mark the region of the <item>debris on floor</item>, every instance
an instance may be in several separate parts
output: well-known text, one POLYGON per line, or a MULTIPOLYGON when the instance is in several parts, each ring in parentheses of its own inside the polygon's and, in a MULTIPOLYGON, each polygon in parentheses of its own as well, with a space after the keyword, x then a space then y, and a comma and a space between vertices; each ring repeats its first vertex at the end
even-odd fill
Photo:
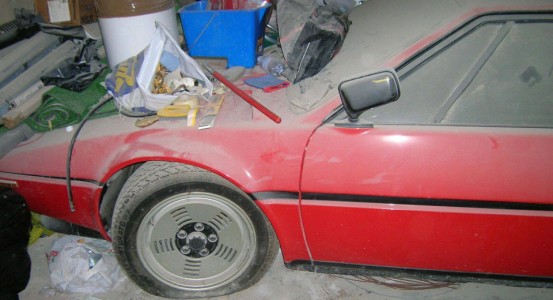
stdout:
MULTIPOLYGON (((373 277, 380 282, 371 282, 362 277, 342 276, 300 271, 289 270, 285 268, 281 255, 279 254, 273 265, 265 276, 255 285, 238 293, 221 297, 211 298, 211 300, 271 299, 335 299, 339 300, 362 299, 380 300, 399 299, 493 299, 511 300, 528 299, 553 299, 553 289, 543 288, 527 288, 475 283, 465 283, 447 287, 436 287, 416 290, 398 289, 387 285, 395 282, 387 282, 387 278, 373 277)), ((50 251, 54 242, 64 236, 60 234, 40 238, 28 250, 32 260, 31 279, 25 290, 19 294, 21 300, 40 300, 44 299, 61 300, 100 300, 122 299, 145 300, 161 300, 165 299, 148 294, 139 288, 122 273, 123 278, 119 284, 106 293, 90 294, 57 290, 50 279, 46 254, 50 251)))
POLYGON ((75 236, 65 236, 56 240, 47 255, 51 279, 53 284, 58 290, 66 292, 74 292, 90 294, 105 293, 110 291, 122 281, 121 270, 112 250, 111 243, 104 240, 75 236))
POLYGON ((31 213, 31 217, 32 227, 30 234, 29 245, 33 244, 41 238, 44 237, 49 236, 54 234, 54 232, 48 229, 43 226, 40 219, 41 217, 40 215, 35 213, 31 213))

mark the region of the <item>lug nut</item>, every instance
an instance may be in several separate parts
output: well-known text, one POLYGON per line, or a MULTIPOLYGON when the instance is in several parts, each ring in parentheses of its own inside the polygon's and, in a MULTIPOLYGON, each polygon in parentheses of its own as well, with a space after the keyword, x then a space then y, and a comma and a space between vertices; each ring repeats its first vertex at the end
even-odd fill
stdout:
POLYGON ((186 255, 190 253, 191 251, 190 247, 188 245, 184 245, 186 246, 181 247, 181 252, 186 255))
POLYGON ((208 237, 208 241, 212 243, 214 243, 218 240, 218 236, 215 234, 210 234, 208 237))
POLYGON ((203 231, 204 229, 204 225, 201 223, 197 223, 194 225, 194 229, 197 231, 203 231))
POLYGON ((209 250, 205 248, 201 249, 199 252, 200 256, 204 257, 208 255, 209 255, 209 250))
POLYGON ((180 239, 185 239, 187 236, 187 232, 184 230, 179 230, 177 234, 177 237, 180 239))

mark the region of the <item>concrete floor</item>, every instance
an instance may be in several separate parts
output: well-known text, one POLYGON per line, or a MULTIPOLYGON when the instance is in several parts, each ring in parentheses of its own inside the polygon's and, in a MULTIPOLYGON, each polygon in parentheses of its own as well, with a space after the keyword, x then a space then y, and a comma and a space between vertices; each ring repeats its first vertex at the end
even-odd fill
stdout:
MULTIPOLYGON (((266 275, 254 286, 241 292, 231 295, 212 299, 222 300, 247 299, 491 299, 553 299, 553 288, 523 288, 473 283, 455 284, 445 287, 414 291, 410 291, 387 287, 381 284, 359 281, 351 276, 331 275, 289 270, 285 268, 280 254, 275 263, 266 275)), ((119 299, 123 300, 164 299, 146 294, 132 282, 125 277, 120 284, 108 293, 90 295, 84 294, 59 292, 54 289, 50 278, 46 255, 51 248, 54 241, 63 235, 57 234, 39 240, 28 248, 32 261, 32 271, 30 281, 26 289, 19 294, 21 300, 55 299, 72 300, 119 299)))

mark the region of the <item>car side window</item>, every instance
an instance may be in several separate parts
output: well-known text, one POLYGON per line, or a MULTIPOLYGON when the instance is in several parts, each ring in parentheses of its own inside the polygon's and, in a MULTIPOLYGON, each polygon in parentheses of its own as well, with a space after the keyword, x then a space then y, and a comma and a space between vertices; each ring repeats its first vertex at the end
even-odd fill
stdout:
POLYGON ((509 29, 503 40, 471 82, 444 116, 442 122, 446 124, 466 124, 529 127, 553 127, 553 23, 514 23, 509 29))
POLYGON ((400 75, 401 87, 401 96, 398 101, 369 110, 361 116, 361 120, 375 124, 439 124, 481 126, 524 126, 553 127, 553 23, 537 21, 531 22, 519 22, 512 20, 488 22, 475 26, 451 40, 445 40, 423 55, 409 63, 400 75))

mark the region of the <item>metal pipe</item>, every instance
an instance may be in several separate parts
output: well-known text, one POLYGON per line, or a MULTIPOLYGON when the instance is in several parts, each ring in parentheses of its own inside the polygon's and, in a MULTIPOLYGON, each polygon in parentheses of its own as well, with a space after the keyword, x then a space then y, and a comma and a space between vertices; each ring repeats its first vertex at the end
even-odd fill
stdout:
POLYGON ((221 74, 213 69, 212 67, 207 64, 203 64, 203 66, 212 76, 220 81, 239 96, 258 110, 269 118, 276 123, 281 123, 281 118, 275 114, 256 100, 254 99, 227 79, 221 74))

